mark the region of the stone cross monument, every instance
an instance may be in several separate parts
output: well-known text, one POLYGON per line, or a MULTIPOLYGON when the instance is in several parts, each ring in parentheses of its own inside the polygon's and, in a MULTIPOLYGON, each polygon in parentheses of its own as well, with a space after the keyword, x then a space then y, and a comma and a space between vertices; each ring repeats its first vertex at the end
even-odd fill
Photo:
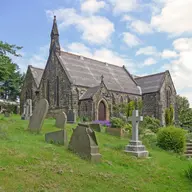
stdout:
POLYGON ((24 109, 22 110, 24 110, 21 118, 23 120, 29 120, 32 115, 32 100, 31 99, 27 99, 27 100, 24 105, 24 109))
POLYGON ((130 141, 129 145, 126 146, 125 151, 126 152, 131 154, 137 157, 147 157, 148 155, 148 150, 147 152, 144 145, 142 145, 142 144, 141 140, 140 142, 138 137, 139 135, 138 130, 139 126, 139 122, 144 120, 142 116, 139 116, 139 114, 138 110, 133 110, 132 115, 132 116, 128 118, 129 119, 127 120, 132 122, 132 139, 130 141))

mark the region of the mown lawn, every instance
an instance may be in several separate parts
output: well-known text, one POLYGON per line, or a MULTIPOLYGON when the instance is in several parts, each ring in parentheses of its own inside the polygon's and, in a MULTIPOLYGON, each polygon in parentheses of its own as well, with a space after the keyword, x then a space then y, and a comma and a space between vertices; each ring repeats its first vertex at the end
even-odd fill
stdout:
MULTIPOLYGON (((96 133, 102 157, 102 162, 98 164, 93 164, 81 159, 77 156, 69 151, 65 147, 46 143, 44 142, 44 134, 47 132, 57 130, 54 126, 54 119, 49 119, 45 121, 41 134, 32 134, 27 131, 28 121, 22 121, 19 116, 14 116, 10 118, 5 118, 0 115, 0 124, 3 129, 7 129, 8 134, 6 139, 0 138, 0 191, 11 192, 26 192, 31 191, 48 192, 82 192, 130 192, 134 191, 145 192, 192 192, 192 183, 184 176, 184 171, 188 166, 190 161, 177 155, 166 152, 159 149, 149 149, 150 153, 150 158, 146 159, 137 159, 123 152, 124 146, 128 143, 128 139, 121 139, 102 133, 96 133)), ((70 139, 73 129, 76 125, 67 125, 68 134, 70 139)))

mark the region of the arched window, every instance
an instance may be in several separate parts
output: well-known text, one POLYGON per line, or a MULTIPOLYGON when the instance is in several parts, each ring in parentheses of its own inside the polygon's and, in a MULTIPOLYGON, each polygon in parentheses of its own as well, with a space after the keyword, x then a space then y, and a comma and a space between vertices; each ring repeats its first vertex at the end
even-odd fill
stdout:
POLYGON ((47 94, 47 100, 50 104, 50 87, 49 80, 47 80, 47 90, 46 88, 47 94))
POLYGON ((171 104, 171 89, 169 86, 166 91, 166 100, 167 104, 166 102, 167 108, 169 108, 171 104))
POLYGON ((127 103, 131 102, 130 101, 130 99, 128 95, 127 96, 127 103))
POLYGON ((59 77, 57 75, 56 84, 56 88, 57 102, 57 106, 59 106, 59 77))
POLYGON ((115 105, 115 97, 113 93, 112 96, 112 104, 115 105))
POLYGON ((120 99, 120 103, 123 104, 124 100, 123 102, 123 97, 121 95, 120 99))

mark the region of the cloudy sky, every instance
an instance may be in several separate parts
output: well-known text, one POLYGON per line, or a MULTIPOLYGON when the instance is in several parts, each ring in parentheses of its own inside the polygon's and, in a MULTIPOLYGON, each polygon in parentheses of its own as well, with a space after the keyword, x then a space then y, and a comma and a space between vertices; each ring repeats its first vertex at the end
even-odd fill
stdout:
POLYGON ((178 93, 189 98, 192 105, 192 13, 191 9, 192 5, 192 0, 35 0, 31 1, 21 0, 7 0, 1 2, 0 11, 0 40, 5 41, 11 44, 16 44, 23 47, 21 53, 23 58, 12 58, 17 62, 20 67, 21 71, 26 71, 27 65, 32 65, 43 68, 45 66, 48 54, 53 15, 56 15, 60 34, 60 43, 63 50, 76 53, 120 66, 125 65, 131 74, 144 75, 161 72, 161 71, 170 70, 176 88, 178 93))

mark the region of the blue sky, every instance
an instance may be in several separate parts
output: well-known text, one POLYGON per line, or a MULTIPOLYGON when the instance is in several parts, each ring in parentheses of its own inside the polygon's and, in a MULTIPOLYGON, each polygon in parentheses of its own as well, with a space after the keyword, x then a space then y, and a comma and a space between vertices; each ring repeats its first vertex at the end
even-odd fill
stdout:
POLYGON ((72 52, 120 66, 125 65, 132 74, 141 75, 145 75, 166 70, 170 70, 173 79, 178 93, 189 98, 192 104, 192 63, 192 14, 190 8, 192 5, 192 0, 94 0, 35 0, 31 1, 17 0, 1 1, 0 12, 0 21, 1 25, 0 36, 0 40, 5 41, 11 44, 16 44, 24 48, 21 50, 22 58, 12 58, 20 67, 21 71, 26 71, 27 65, 32 65, 43 68, 46 63, 49 49, 51 26, 52 28, 53 15, 56 15, 59 28, 61 47, 66 51, 72 52))

